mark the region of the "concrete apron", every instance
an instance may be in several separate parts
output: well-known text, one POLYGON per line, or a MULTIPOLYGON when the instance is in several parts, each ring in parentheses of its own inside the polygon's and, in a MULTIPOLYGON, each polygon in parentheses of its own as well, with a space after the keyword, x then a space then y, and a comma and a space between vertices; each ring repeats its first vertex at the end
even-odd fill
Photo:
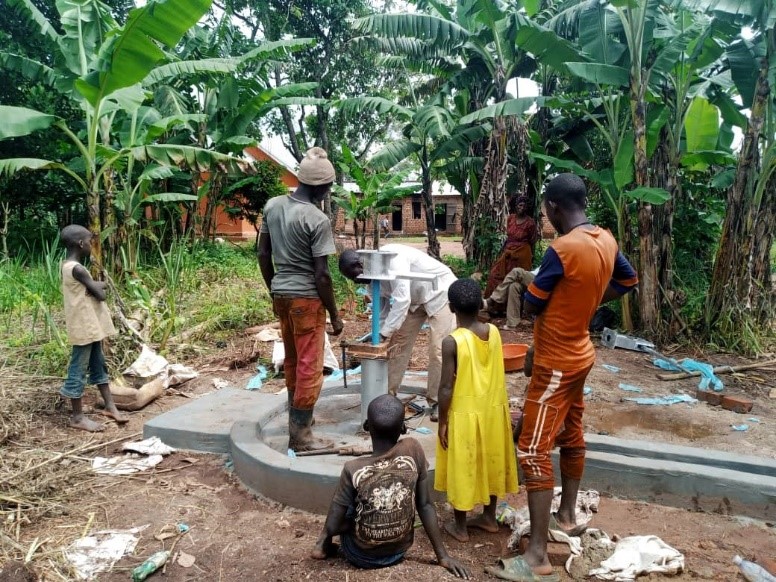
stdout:
MULTIPOLYGON (((353 457, 327 456, 290 458, 281 447, 282 437, 277 427, 284 423, 287 408, 286 395, 263 394, 228 388, 206 395, 148 421, 144 427, 144 437, 157 436, 168 445, 181 449, 232 455, 235 472, 251 491, 288 505, 316 513, 326 513, 345 461, 353 457)), ((767 520, 776 520, 776 460, 726 453, 720 451, 586 434, 588 448, 583 487, 595 489, 606 495, 690 509, 745 516, 767 520)), ((320 401, 358 392, 361 383, 354 378, 345 390, 341 382, 325 383, 320 401)), ((430 483, 433 483, 435 435, 410 434, 421 442, 429 459, 430 483)), ((333 429, 350 433, 358 424, 358 408, 352 410, 353 421, 341 422, 333 429)), ((401 392, 423 394, 424 382, 406 382, 401 392)), ((331 437, 325 427, 316 425, 316 431, 331 437)), ((558 476, 557 451, 554 456, 558 476)), ((424 420, 424 426, 435 427, 424 420)))

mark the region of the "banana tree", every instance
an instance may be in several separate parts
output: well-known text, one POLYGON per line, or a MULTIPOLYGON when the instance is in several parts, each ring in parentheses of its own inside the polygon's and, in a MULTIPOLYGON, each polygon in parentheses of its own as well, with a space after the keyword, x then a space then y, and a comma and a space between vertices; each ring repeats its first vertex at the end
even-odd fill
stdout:
POLYGON ((96 235, 93 256, 97 268, 102 267, 103 255, 99 236, 104 226, 100 218, 106 192, 114 192, 115 166, 127 159, 169 166, 184 166, 202 170, 218 163, 238 174, 244 170, 242 163, 232 157, 189 146, 160 144, 117 147, 112 143, 111 127, 118 113, 138 110, 148 96, 141 83, 167 56, 162 47, 173 48, 181 38, 210 8, 211 0, 152 0, 143 7, 131 10, 124 26, 119 26, 111 16, 108 7, 96 0, 61 0, 57 3, 63 32, 59 34, 30 0, 9 0, 9 4, 19 11, 38 27, 43 41, 49 43, 54 54, 54 67, 11 58, 6 53, 0 56, 6 64, 18 62, 20 73, 35 75, 76 102, 84 113, 82 133, 72 129, 64 119, 22 107, 3 106, 0 112, 0 139, 8 139, 51 128, 63 132, 78 153, 70 163, 32 158, 13 158, 0 160, 0 175, 10 175, 23 170, 58 170, 70 175, 85 193, 89 229, 96 235))
MULTIPOLYGON (((310 97, 317 83, 298 83, 273 87, 268 78, 271 72, 292 53, 311 45, 312 39, 293 39, 261 43, 239 56, 230 56, 236 34, 230 19, 225 15, 213 30, 196 27, 187 37, 175 55, 175 61, 158 68, 146 78, 145 85, 157 90, 157 107, 168 115, 188 114, 199 117, 194 132, 169 137, 170 141, 180 143, 192 141, 201 148, 225 154, 238 155, 247 147, 256 144, 259 133, 257 123, 272 109, 281 106, 320 104, 324 101, 310 97)), ((203 173, 194 172, 191 181, 192 191, 203 199, 192 205, 186 217, 201 220, 200 229, 205 237, 215 236, 215 215, 217 208, 223 205, 228 197, 225 187, 228 177, 216 167, 203 173), (205 209, 201 214, 195 211, 196 206, 205 209)))
POLYGON ((367 164, 361 164, 346 145, 342 144, 342 157, 344 161, 339 163, 343 175, 350 176, 358 187, 358 192, 351 192, 339 185, 334 186, 335 196, 331 197, 344 211, 347 219, 353 220, 355 237, 358 248, 365 248, 367 224, 372 220, 373 232, 373 249, 379 248, 380 231, 379 224, 379 215, 392 210, 394 201, 416 193, 419 185, 402 185, 410 172, 406 169, 395 171, 376 171, 367 164), (359 222, 362 228, 359 234, 359 222))
POLYGON ((696 8, 710 12, 723 23, 740 27, 743 23, 751 28, 752 35, 739 34, 724 50, 731 76, 744 104, 750 109, 736 171, 727 196, 727 210, 707 301, 707 328, 718 333, 714 336, 728 344, 749 350, 757 350, 759 346, 754 330, 768 328, 774 309, 770 268, 770 254, 776 227, 776 105, 772 89, 776 81, 774 74, 776 59, 776 4, 771 0, 742 0, 723 3, 695 0, 690 3, 696 8))
MULTIPOLYGON (((432 1, 424 4, 429 13, 381 14, 357 20, 356 27, 378 39, 380 49, 389 54, 401 55, 426 64, 435 74, 442 72, 440 96, 465 91, 470 100, 468 111, 476 111, 490 103, 500 103, 508 99, 507 84, 522 73, 529 74, 533 61, 526 53, 520 52, 516 40, 522 9, 532 15, 536 10, 536 2, 519 2, 509 5, 491 0, 460 0, 452 9, 444 3, 432 1)), ((493 116, 486 121, 491 134, 488 141, 483 143, 473 157, 482 158, 481 173, 474 181, 478 188, 469 195, 463 191, 464 208, 463 219, 465 249, 468 257, 484 261, 488 253, 479 248, 478 226, 487 225, 488 230, 501 232, 505 229, 507 212, 505 184, 510 168, 507 162, 509 145, 518 140, 514 139, 518 126, 498 116, 493 116)), ((428 219, 429 234, 433 228, 432 219, 428 219)), ((430 238, 430 252, 434 252, 433 245, 430 238)))

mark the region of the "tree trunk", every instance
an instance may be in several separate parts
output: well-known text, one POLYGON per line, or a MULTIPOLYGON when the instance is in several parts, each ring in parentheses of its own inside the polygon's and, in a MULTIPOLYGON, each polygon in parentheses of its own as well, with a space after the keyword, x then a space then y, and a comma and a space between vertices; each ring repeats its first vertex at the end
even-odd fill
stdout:
POLYGON ((433 199, 433 184, 430 173, 430 167, 427 158, 426 150, 424 146, 421 162, 422 184, 422 198, 424 206, 426 223, 427 237, 427 254, 441 261, 441 249, 436 232, 435 223, 435 211, 433 199))
MULTIPOLYGON (((742 329, 752 323, 752 317, 758 316, 760 311, 752 300, 762 299, 754 293, 755 283, 753 269, 755 254, 754 237, 758 231, 766 237, 772 236, 772 229, 770 234, 762 231, 767 225, 768 219, 772 220, 773 209, 768 209, 762 204, 755 206, 754 196, 759 172, 759 144, 767 111, 767 102, 769 97, 768 68, 768 59, 764 58, 761 63, 755 93, 733 184, 728 191, 727 209, 707 300, 707 324, 709 331, 716 330, 723 336, 736 334, 740 335, 742 329)), ((763 201, 773 200, 773 192, 766 192, 763 201)))
MULTIPOLYGON (((654 334, 659 331, 661 322, 659 303, 659 287, 657 269, 657 248, 653 241, 653 213, 652 204, 640 201, 638 215, 639 249, 639 311, 642 329, 654 334)), ((649 186, 648 164, 646 148, 646 106, 644 98, 645 87, 641 80, 641 76, 631 73, 630 88, 630 100, 634 137, 634 151, 635 181, 637 186, 649 186)))
POLYGON ((3 224, 1 229, 0 227, 0 238, 2 242, 2 255, 4 259, 9 259, 9 254, 7 242, 7 238, 9 229, 10 211, 10 207, 8 202, 4 201, 0 206, 2 210, 3 224))
POLYGON ((681 184, 677 180, 679 168, 679 154, 670 142, 666 128, 661 133, 659 144, 650 162, 653 186, 664 188, 671 196, 664 204, 653 207, 653 228, 652 233, 653 245, 657 250, 657 270, 659 286, 662 298, 660 305, 668 304, 671 319, 667 330, 669 337, 674 337, 686 327, 685 323, 681 320, 674 302, 673 277, 673 221, 675 201, 681 194, 681 184))
MULTIPOLYGON (((463 204, 461 223, 463 237, 462 242, 467 261, 474 261, 475 217, 476 203, 479 196, 480 184, 471 174, 468 178, 461 180, 463 204)), ((469 157, 483 157, 485 149, 484 143, 479 142, 470 146, 469 157)))
POLYGON ((776 305, 776 299, 774 298, 770 256, 776 230, 776 171, 770 177, 764 190, 753 238, 754 242, 752 265, 752 274, 753 284, 751 288, 751 300, 755 310, 755 317, 758 322, 764 323, 772 319, 776 305))
POLYGON ((472 248, 472 258, 476 263, 479 270, 486 271, 501 248, 503 237, 496 240, 492 233, 505 233, 508 211, 506 193, 506 184, 508 173, 507 145, 518 132, 519 121, 512 118, 499 117, 494 119, 493 129, 490 137, 485 156, 485 163, 480 191, 475 206, 473 220, 469 243, 472 248))
POLYGON ((93 236, 91 251, 91 262, 92 260, 91 274, 95 279, 101 272, 103 263, 101 237, 101 232, 100 193, 95 184, 87 193, 86 201, 88 220, 88 228, 93 236))

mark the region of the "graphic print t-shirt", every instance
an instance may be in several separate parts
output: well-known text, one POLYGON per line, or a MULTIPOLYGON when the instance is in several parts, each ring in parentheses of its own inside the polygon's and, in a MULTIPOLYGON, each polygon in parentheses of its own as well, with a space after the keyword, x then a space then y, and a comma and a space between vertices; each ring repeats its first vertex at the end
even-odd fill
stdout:
POLYGON ((427 462, 422 448, 415 439, 405 438, 397 443, 390 451, 378 457, 359 458, 345 463, 338 487, 334 495, 333 502, 350 509, 353 515, 354 526, 350 533, 358 546, 376 556, 385 556, 405 552, 413 544, 415 508, 415 493, 417 481, 427 478, 427 462))

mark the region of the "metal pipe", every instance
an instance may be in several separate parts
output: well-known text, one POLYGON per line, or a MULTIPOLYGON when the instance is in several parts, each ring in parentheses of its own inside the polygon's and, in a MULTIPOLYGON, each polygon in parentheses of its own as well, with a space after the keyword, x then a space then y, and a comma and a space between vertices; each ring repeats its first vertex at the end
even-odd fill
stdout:
POLYGON ((372 344, 377 346, 380 342, 380 331, 379 333, 381 307, 380 302, 380 294, 381 282, 378 280, 371 280, 372 306, 372 344))

